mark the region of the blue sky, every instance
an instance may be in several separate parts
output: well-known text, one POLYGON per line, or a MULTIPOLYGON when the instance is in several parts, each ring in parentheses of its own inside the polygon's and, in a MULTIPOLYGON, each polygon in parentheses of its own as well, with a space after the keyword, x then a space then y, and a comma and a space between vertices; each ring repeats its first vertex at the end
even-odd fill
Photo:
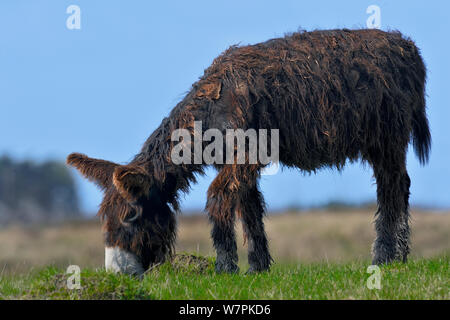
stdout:
MULTIPOLYGON (((411 202, 416 205, 450 208, 450 124, 449 58, 450 46, 448 39, 450 5, 448 1, 241 1, 135 1, 43 0, 37 1, 3 0, 0 4, 0 154, 7 153, 17 158, 62 159, 73 150, 120 163, 129 161, 145 140, 210 64, 212 60, 230 45, 260 42, 299 29, 358 28, 365 27, 368 16, 365 9, 372 4, 380 6, 382 29, 397 29, 413 39, 420 48, 428 69, 427 100, 433 140, 430 164, 421 168, 411 149, 408 156, 408 167, 412 181, 411 202), (66 29, 66 8, 73 3, 81 8, 81 30, 66 29)), ((355 164, 349 166, 341 173, 326 169, 311 177, 294 170, 286 170, 274 176, 263 177, 261 184, 269 209, 279 209, 288 206, 311 206, 338 200, 359 203, 374 200, 376 190, 370 167, 355 164)), ((206 190, 215 173, 210 170, 208 176, 200 180, 183 202, 184 209, 203 208, 206 198, 206 190)), ((95 212, 102 195, 95 187, 77 175, 84 210, 95 212)))

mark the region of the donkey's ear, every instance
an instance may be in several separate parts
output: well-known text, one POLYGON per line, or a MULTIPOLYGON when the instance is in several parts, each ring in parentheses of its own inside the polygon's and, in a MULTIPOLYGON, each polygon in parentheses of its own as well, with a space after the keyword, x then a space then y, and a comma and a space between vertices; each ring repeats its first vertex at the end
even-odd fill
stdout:
POLYGON ((83 154, 77 153, 71 153, 67 158, 66 162, 80 171, 86 178, 95 183, 101 188, 104 189, 112 185, 112 177, 114 170, 118 165, 112 162, 107 161, 103 160, 90 158, 83 154))
POLYGON ((137 166, 129 165, 123 165, 116 168, 113 174, 113 181, 114 185, 123 198, 127 200, 128 202, 133 203, 144 197, 148 195, 150 189, 153 184, 152 179, 143 168, 137 166))

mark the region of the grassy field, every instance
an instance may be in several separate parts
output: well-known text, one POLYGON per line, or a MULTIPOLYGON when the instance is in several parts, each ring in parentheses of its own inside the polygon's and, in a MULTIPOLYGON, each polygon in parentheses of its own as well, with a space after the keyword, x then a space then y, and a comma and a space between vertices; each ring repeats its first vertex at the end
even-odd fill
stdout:
MULTIPOLYGON (((73 298, 80 299, 259 299, 449 299, 450 214, 414 211, 412 221, 412 250, 410 262, 406 265, 396 264, 382 268, 381 290, 370 290, 365 286, 370 274, 366 272, 370 262, 371 244, 374 238, 373 225, 373 210, 350 209, 343 211, 324 211, 290 212, 268 216, 265 221, 271 252, 276 262, 269 274, 245 275, 246 265, 246 246, 239 245, 240 265, 242 272, 238 275, 216 275, 213 271, 211 258, 214 254, 209 234, 210 227, 205 216, 201 215, 179 217, 178 229, 177 252, 190 252, 199 257, 190 263, 168 263, 149 272, 142 281, 128 277, 106 273, 103 269, 104 250, 99 222, 95 220, 74 222, 57 225, 28 227, 16 226, 0 229, 0 298, 39 299, 73 298), (78 265, 81 269, 81 290, 67 290, 66 285, 67 276, 65 272, 68 265, 78 265)), ((241 228, 237 228, 239 244, 243 243, 241 228)))
POLYGON ((50 267, 28 275, 7 277, 0 283, 0 298, 7 299, 216 299, 230 300, 237 299, 449 299, 450 274, 449 269, 449 256, 431 259, 410 261, 406 264, 395 264, 381 267, 380 289, 369 289, 366 284, 370 274, 366 272, 369 263, 359 262, 340 264, 315 263, 306 265, 295 265, 283 264, 277 265, 269 272, 254 275, 234 274, 214 274, 213 258, 181 259, 177 262, 167 263, 147 273, 142 280, 123 275, 117 275, 100 270, 86 269, 81 272, 80 279, 81 289, 67 289, 68 274, 62 270, 50 267))

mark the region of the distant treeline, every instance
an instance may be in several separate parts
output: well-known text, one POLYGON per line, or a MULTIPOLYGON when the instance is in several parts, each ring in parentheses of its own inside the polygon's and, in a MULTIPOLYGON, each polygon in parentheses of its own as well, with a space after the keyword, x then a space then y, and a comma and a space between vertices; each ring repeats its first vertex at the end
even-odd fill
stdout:
POLYGON ((41 222, 48 222, 78 217, 80 213, 78 199, 74 179, 69 170, 64 164, 56 161, 48 161, 41 163, 36 163, 30 160, 22 161, 16 161, 6 155, 0 158, 0 224, 5 224, 11 222, 22 222, 26 223, 41 222))

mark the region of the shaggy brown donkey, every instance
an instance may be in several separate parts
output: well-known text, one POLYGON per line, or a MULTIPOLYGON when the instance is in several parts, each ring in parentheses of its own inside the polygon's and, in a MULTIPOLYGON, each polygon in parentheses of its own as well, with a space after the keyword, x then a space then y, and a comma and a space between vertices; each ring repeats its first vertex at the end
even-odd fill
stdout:
MULTIPOLYGON (((254 45, 230 48, 217 58, 190 91, 146 141, 140 153, 127 165, 120 165, 102 160, 92 159, 80 154, 71 154, 67 161, 104 190, 105 194, 99 213, 104 222, 104 231, 107 250, 107 268, 130 273, 140 273, 151 265, 162 261, 172 252, 175 238, 175 216, 180 192, 187 192, 196 175, 203 172, 204 164, 173 164, 171 152, 175 145, 170 136, 175 129, 184 128, 194 135, 194 121, 202 121, 203 130, 215 128, 224 133, 228 129, 279 129, 279 160, 283 165, 310 172, 329 165, 341 169, 347 161, 363 160, 373 167, 377 185, 378 208, 376 222, 377 237, 373 247, 373 262, 377 264, 388 263, 397 259, 405 261, 409 252, 409 221, 408 204, 410 181, 406 168, 406 152, 411 139, 421 163, 428 161, 431 140, 425 108, 424 90, 426 71, 418 49, 411 40, 405 38, 399 33, 374 30, 330 30, 296 33, 254 45)), ((247 164, 214 164, 219 173, 208 190, 207 210, 213 226, 211 235, 217 252, 216 268, 218 272, 237 272, 237 251, 234 229, 235 219, 241 219, 248 243, 250 271, 268 270, 272 261, 269 251, 263 223, 264 200, 257 186, 263 163, 247 164)))

